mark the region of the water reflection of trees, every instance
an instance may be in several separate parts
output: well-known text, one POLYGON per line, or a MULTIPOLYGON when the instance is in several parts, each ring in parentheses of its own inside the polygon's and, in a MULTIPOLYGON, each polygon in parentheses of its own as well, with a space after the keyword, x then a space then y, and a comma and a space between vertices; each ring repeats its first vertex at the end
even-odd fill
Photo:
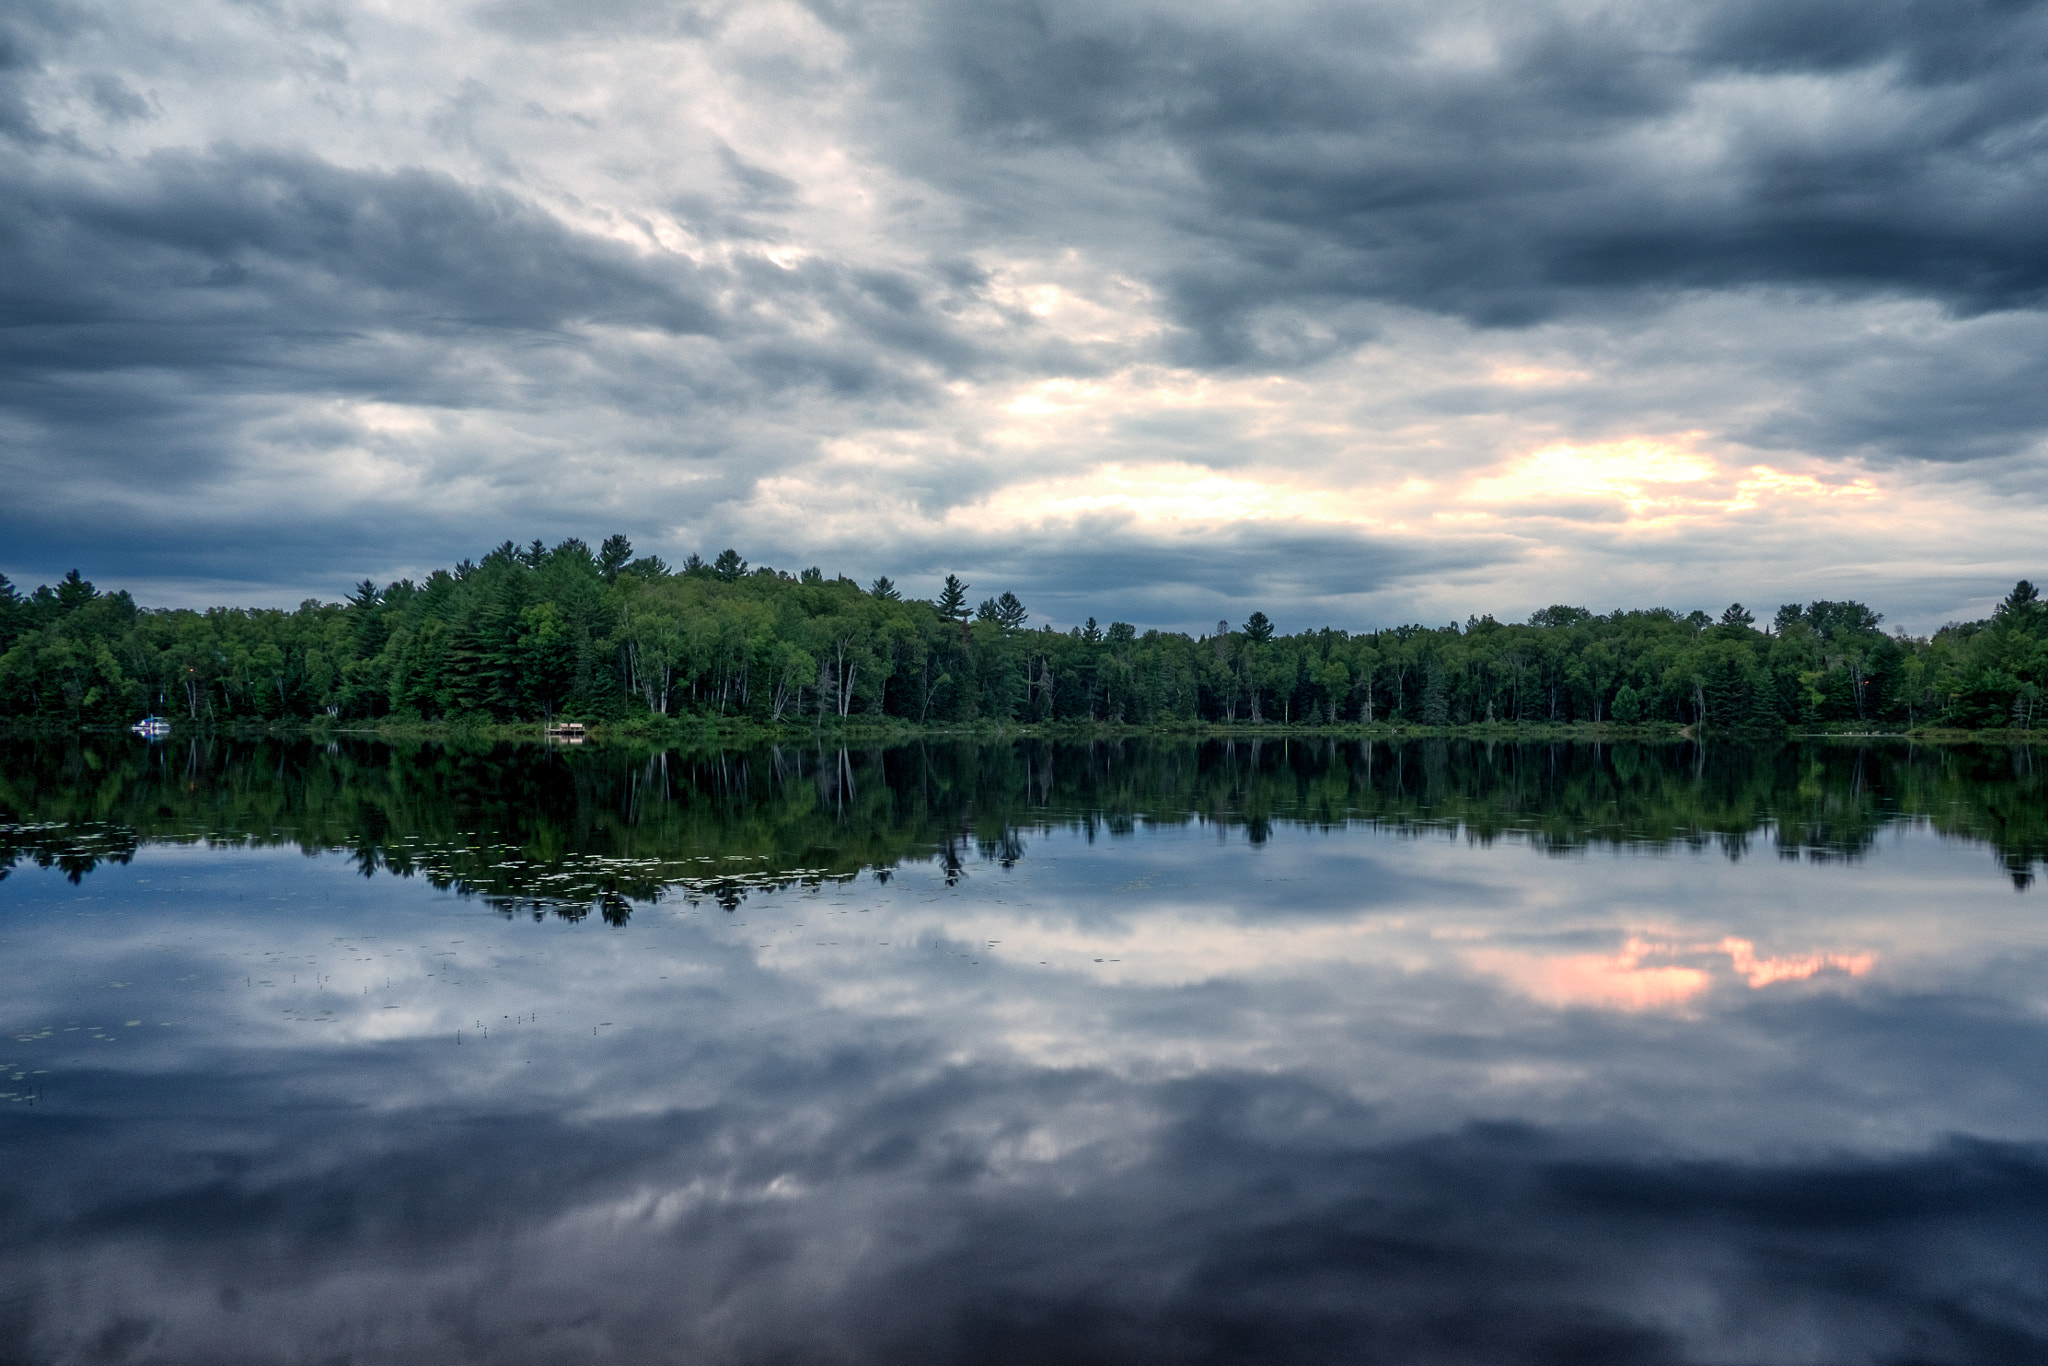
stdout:
POLYGON ((1362 821, 1411 835, 1447 834, 1484 844, 1511 837, 1557 853, 1605 845, 1717 847, 1732 859, 1766 848, 1786 857, 1857 857, 1887 825, 1909 820, 1989 844, 2021 887, 2048 856, 2048 809, 2037 755, 2026 749, 1807 744, 1762 751, 1720 747, 1509 743, 1434 739, 1410 743, 1316 741, 927 743, 883 749, 789 748, 718 752, 208 740, 153 746, 112 737, 6 743, 0 773, 0 872, 23 862, 62 867, 76 880, 104 860, 126 860, 140 842, 170 840, 348 850, 365 876, 382 870, 483 897, 507 912, 627 920, 633 905, 675 895, 734 908, 753 890, 844 880, 911 860, 933 860, 956 882, 977 862, 1015 864, 1033 832, 1067 826, 1091 838, 1128 834, 1140 824, 1210 823, 1260 842, 1281 825, 1331 827, 1362 821))
POLYGON ((28 863, 41 868, 56 868, 65 873, 69 881, 76 884, 102 863, 127 864, 141 843, 134 831, 122 826, 98 822, 40 822, 11 820, 0 824, 0 880, 17 864, 28 863))

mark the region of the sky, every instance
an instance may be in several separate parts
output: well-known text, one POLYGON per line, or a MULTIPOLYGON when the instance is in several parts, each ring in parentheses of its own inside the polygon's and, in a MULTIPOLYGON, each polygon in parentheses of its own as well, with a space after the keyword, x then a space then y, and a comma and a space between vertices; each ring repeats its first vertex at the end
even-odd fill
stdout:
POLYGON ((2027 0, 1412 0, 1342 4, 1192 0, 714 1, 10 0, 0 22, 0 571, 27 586, 74 568, 149 605, 287 605, 473 558, 502 541, 624 535, 672 562, 732 546, 754 563, 895 580, 923 596, 949 571, 1062 627, 1090 615, 1192 630, 1264 609, 1283 630, 1519 618, 1544 605, 1707 607, 1855 597, 1913 632, 1984 614, 2017 578, 2048 571, 2048 5, 2027 0))

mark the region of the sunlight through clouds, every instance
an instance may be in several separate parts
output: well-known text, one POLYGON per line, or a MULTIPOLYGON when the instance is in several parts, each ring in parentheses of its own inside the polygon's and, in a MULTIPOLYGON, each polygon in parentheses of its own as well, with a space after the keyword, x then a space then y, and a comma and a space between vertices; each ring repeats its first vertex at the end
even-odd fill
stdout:
POLYGON ((1789 473, 1759 464, 1736 471, 1690 445, 1700 434, 1666 440, 1638 438, 1584 445, 1560 444, 1542 449, 1509 465, 1505 472, 1472 480, 1463 493, 1464 501, 1513 508, 1547 509, 1579 502, 1605 503, 1623 508, 1629 525, 1652 526, 1683 518, 1706 518, 1758 508, 1766 503, 1790 499, 1869 501, 1883 498, 1883 491, 1865 476, 1830 484, 1808 474, 1789 473))

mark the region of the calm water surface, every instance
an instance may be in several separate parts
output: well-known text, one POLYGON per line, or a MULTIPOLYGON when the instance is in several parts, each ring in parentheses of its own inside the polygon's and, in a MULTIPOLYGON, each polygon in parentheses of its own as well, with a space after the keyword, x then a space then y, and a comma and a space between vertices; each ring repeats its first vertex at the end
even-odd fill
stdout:
POLYGON ((2048 794, 2032 752, 1804 746, 1777 752, 1424 744, 1026 745, 706 754, 108 742, 0 746, 0 1362, 1910 1363, 2048 1362, 2048 905, 2032 881, 2048 852, 2048 794))

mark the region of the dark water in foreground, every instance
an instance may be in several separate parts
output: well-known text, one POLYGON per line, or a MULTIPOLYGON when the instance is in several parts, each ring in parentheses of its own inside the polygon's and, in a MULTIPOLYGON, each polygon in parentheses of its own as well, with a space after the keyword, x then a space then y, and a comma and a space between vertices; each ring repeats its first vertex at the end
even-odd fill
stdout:
POLYGON ((1968 1363, 2048 1361, 2048 906, 2034 880, 2048 851, 2044 754, 1806 747, 1771 754, 1579 747, 1144 744, 682 754, 111 743, 0 747, 0 1307, 0 1362, 1411 1363, 1968 1363))

